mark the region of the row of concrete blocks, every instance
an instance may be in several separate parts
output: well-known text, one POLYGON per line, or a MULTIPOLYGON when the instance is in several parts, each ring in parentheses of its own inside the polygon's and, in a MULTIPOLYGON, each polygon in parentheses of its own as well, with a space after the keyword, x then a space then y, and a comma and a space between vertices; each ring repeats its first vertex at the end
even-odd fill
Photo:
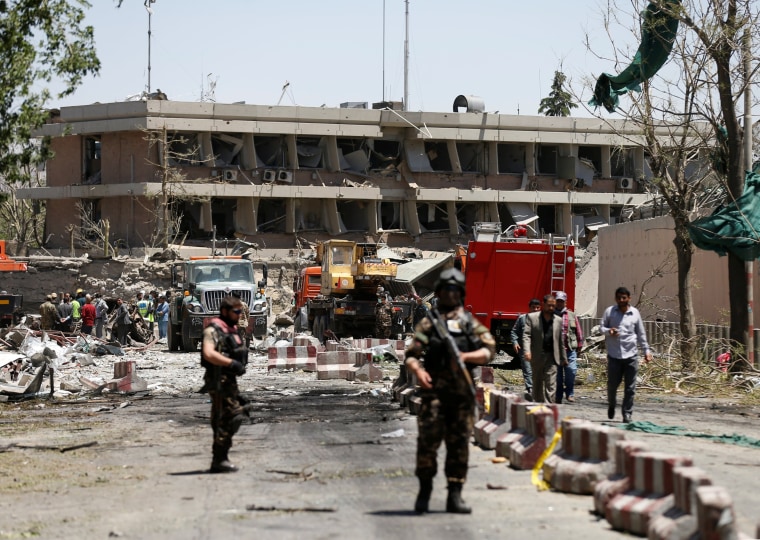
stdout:
MULTIPOLYGON (((379 339, 367 340, 356 340, 352 343, 338 342, 327 342, 326 347, 311 345, 298 345, 279 347, 269 347, 268 352, 268 371, 277 370, 301 370, 307 372, 316 372, 318 380, 344 379, 349 381, 358 380, 373 382, 382 380, 382 372, 372 364, 372 353, 365 349, 388 344, 397 345, 394 340, 385 340, 379 339)), ((300 339, 298 343, 304 342, 300 339)))
MULTIPOLYGON (((693 466, 690 458, 648 451, 643 442, 626 440, 626 434, 621 430, 579 419, 563 419, 561 441, 557 448, 542 464, 544 479, 557 491, 581 494, 593 494, 595 512, 605 517, 613 528, 656 539, 725 538, 738 538, 731 497, 725 488, 714 486, 703 470, 693 466)), ((495 449, 496 455, 508 458, 512 469, 533 469, 551 443, 556 431, 559 408, 555 405, 541 405, 525 402, 516 394, 492 390, 489 396, 489 413, 475 424, 474 435, 476 442, 486 449, 495 449)))

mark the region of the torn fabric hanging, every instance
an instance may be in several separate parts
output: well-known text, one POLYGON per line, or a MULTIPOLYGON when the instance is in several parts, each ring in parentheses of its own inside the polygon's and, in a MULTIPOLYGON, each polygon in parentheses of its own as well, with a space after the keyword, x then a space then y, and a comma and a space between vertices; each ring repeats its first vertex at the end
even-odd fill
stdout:
POLYGON ((681 0, 665 0, 666 9, 661 9, 652 1, 642 15, 642 41, 631 64, 618 75, 602 74, 598 79, 594 89, 593 99, 589 101, 589 105, 595 107, 604 106, 607 111, 611 113, 615 112, 619 101, 618 96, 624 94, 630 90, 641 91, 640 83, 654 76, 666 61, 672 49, 677 32, 679 20, 672 14, 680 7, 681 0))
POLYGON ((722 256, 730 252, 745 261, 751 261, 760 257, 760 176, 755 172, 747 172, 745 178, 745 185, 743 195, 730 204, 717 208, 710 216, 696 220, 689 225, 689 235, 696 246, 702 249, 715 251, 722 256))

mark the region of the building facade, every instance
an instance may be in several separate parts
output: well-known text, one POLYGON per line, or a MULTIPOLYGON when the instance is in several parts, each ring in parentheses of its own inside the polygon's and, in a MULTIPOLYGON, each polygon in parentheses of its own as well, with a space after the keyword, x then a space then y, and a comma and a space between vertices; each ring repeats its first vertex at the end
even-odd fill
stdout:
POLYGON ((219 238, 236 233, 271 247, 293 247, 297 238, 384 234, 390 243, 409 243, 433 249, 468 238, 474 222, 499 221, 505 228, 526 223, 532 235, 582 235, 619 220, 625 211, 652 199, 643 189, 648 173, 642 137, 633 124, 622 121, 466 112, 402 112, 389 109, 297 107, 148 100, 61 108, 41 130, 39 136, 50 136, 54 156, 46 165, 46 186, 21 190, 20 197, 47 200, 47 232, 49 247, 69 246, 71 226, 80 227, 84 216, 90 221, 109 220, 111 240, 132 248, 153 242, 168 214, 162 211, 164 203, 183 218, 170 226, 173 235, 206 239, 213 229, 219 238))

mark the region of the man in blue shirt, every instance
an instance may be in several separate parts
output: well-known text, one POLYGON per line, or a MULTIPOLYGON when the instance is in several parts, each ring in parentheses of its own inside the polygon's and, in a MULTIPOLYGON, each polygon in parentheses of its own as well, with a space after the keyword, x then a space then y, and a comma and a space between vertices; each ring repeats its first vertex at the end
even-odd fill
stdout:
POLYGON ((630 291, 624 287, 619 287, 615 292, 616 304, 607 308, 604 313, 601 324, 601 330, 604 335, 607 352, 608 381, 607 385, 608 403, 608 418, 613 420, 615 413, 617 388, 624 379, 624 394, 622 406, 623 422, 627 423, 631 422, 632 411, 639 363, 637 346, 644 351, 644 359, 645 363, 651 362, 652 354, 648 344, 644 327, 639 311, 634 307, 630 305, 630 291))

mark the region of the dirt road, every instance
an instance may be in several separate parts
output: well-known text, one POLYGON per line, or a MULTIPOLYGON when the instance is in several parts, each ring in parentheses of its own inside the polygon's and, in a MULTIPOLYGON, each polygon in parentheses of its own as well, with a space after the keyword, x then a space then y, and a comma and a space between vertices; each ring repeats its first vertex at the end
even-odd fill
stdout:
MULTIPOLYGON (((265 538, 470 538, 500 535, 537 539, 622 537, 589 513, 591 498, 535 490, 528 471, 516 471, 490 461, 494 453, 471 446, 470 473, 463 497, 475 508, 471 517, 445 514, 445 483, 439 472, 431 505, 435 513, 418 517, 411 511, 417 484, 413 474, 416 431, 416 420, 390 401, 383 385, 315 381, 313 374, 293 373, 267 375, 262 364, 251 368, 240 386, 257 405, 253 424, 242 427, 230 456, 243 469, 235 475, 207 475, 210 458, 209 406, 206 396, 192 392, 202 377, 194 355, 156 353, 140 374, 149 381, 167 377, 173 380, 147 396, 121 396, 0 404, 0 493, 0 538, 104 539, 109 537, 186 539, 265 538)), ((742 531, 751 534, 760 518, 756 509, 756 472, 760 464, 760 450, 692 438, 638 433, 631 436, 647 440, 654 449, 690 455, 714 480, 732 493, 742 531)), ((760 439, 757 409, 718 405, 699 398, 667 399, 662 396, 638 396, 636 418, 718 434, 735 432, 760 439)), ((599 390, 578 388, 579 404, 565 407, 563 413, 606 423, 606 410, 599 390)))

